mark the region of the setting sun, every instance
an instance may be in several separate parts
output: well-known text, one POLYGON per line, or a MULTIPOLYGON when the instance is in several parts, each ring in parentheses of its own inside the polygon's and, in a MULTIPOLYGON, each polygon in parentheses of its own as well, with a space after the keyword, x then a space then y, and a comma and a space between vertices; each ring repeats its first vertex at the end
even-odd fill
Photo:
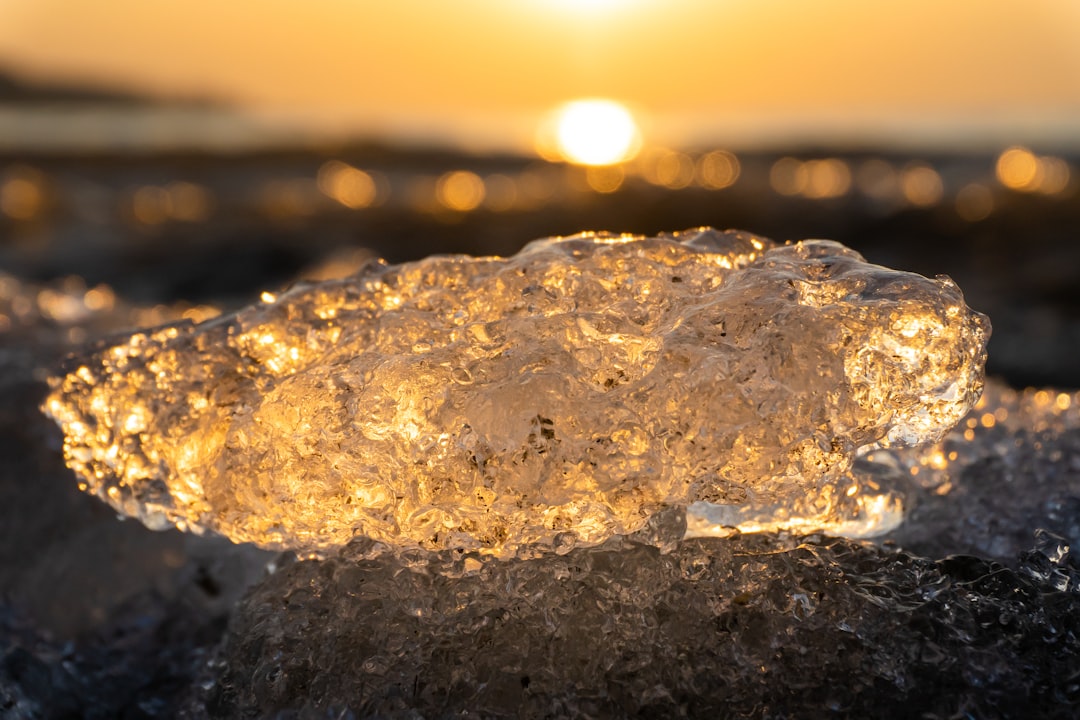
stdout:
MULTIPOLYGON (((855 0, 774 3, 631 0, 465 0, 456 4, 406 0, 391 3, 176 0, 107 0, 102 3, 73 3, 67 0, 0 0, 0 71, 37 81, 86 83, 166 99, 198 98, 256 114, 260 123, 284 123, 327 135, 364 134, 410 144, 437 142, 482 151, 527 151, 545 111, 572 98, 609 97, 629 104, 639 122, 647 122, 648 143, 670 148, 754 146, 837 140, 863 145, 892 139, 1000 147, 1066 142, 1074 146, 1080 100, 1080 2, 1037 0, 1020 8, 1008 0, 904 0, 902 13, 855 0), (258 17, 259 33, 250 32, 252 17, 258 17)), ((563 158, 552 130, 551 157, 563 158)))
POLYGON ((556 113, 554 127, 555 141, 559 153, 563 159, 576 164, 598 166, 615 164, 632 158, 640 148, 641 138, 636 122, 628 109, 619 103, 609 100, 592 99, 569 102, 556 113))
POLYGON ((547 9, 552 7, 573 12, 585 13, 604 10, 625 9, 630 3, 626 0, 546 0, 540 4, 542 8, 547 9))

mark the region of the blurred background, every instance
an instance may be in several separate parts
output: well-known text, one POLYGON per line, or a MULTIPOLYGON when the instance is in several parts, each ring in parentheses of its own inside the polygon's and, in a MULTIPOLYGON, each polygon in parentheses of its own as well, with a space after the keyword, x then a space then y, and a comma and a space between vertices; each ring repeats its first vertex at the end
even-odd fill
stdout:
MULTIPOLYGON (((96 336, 185 318, 200 320, 240 306, 300 278, 343 276, 376 255, 398 262, 436 253, 510 254, 535 237, 599 230, 653 234, 705 225, 744 229, 782 241, 814 237, 838 239, 880 264, 956 279, 972 306, 993 319, 989 370, 1012 385, 1080 386, 1080 4, 1077 0, 467 0, 227 0, 0 0, 0 682, 0 717, 170 717, 222 635, 236 599, 265 573, 271 555, 213 538, 147 530, 80 492, 63 462, 59 432, 38 410, 48 377, 64 355, 96 336)), ((942 537, 1003 538, 1004 517, 1055 517, 1043 526, 1075 528, 1076 504, 1066 489, 1069 457, 1047 439, 1047 462, 1038 465, 1039 483, 988 484, 979 497, 960 493, 942 511, 942 537)), ((965 539, 948 552, 986 552, 965 539)), ((990 433, 998 416, 984 413, 980 427, 990 433)), ((1050 396, 1065 410, 1071 395, 1050 396)), ((993 557, 1014 555, 1006 542, 993 557)))
POLYGON ((995 326, 989 369, 1014 385, 1080 386, 1080 157, 1080 5, 1072 0, 976 1, 742 0, 459 0, 455 3, 255 0, 102 0, 94 4, 50 0, 0 0, 0 245, 1 295, 24 283, 42 283, 35 305, 10 301, 0 315, 0 330, 19 323, 19 312, 63 318, 124 303, 145 309, 138 322, 213 315, 301 277, 341 276, 374 255, 398 262, 435 253, 511 254, 531 238, 589 230, 653 233, 706 225, 742 228, 780 240, 823 237, 841 240, 880 264, 953 277, 995 326))

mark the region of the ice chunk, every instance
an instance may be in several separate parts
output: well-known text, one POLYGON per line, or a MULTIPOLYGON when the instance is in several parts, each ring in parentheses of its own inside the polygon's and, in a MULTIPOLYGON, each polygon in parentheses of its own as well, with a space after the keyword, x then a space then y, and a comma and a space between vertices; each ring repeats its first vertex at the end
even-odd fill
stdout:
POLYGON ((807 538, 789 543, 766 535, 688 540, 668 554, 617 537, 599 546, 512 563, 453 553, 355 555, 353 546, 323 562, 296 562, 272 576, 237 607, 201 703, 207 717, 407 717, 592 718, 1077 717, 1076 673, 1080 653, 1076 627, 1080 565, 1053 536, 1041 535, 1038 549, 1023 554, 1015 571, 976 557, 956 556, 937 561, 841 539, 807 538))
POLYGON ((642 529, 659 510, 701 502, 763 510, 777 517, 843 522, 851 500, 839 483, 860 448, 936 440, 965 414, 981 391, 988 322, 967 308, 957 287, 945 277, 933 280, 868 264, 857 253, 827 240, 781 245, 744 233, 704 229, 653 238, 589 234, 537 241, 510 258, 446 256, 396 266, 374 263, 348 279, 296 286, 234 315, 140 332, 72 359, 66 374, 55 379, 44 409, 64 428, 66 460, 92 492, 151 526, 210 530, 267 547, 320 552, 361 535, 399 547, 467 548, 511 556, 523 545, 593 543, 642 529))
POLYGON ((852 472, 867 484, 903 495, 908 508, 906 522, 889 536, 908 549, 934 557, 963 553, 1007 561, 1030 545, 1032 528, 1040 527, 1080 543, 1080 393, 1051 388, 1016 390, 997 382, 987 382, 984 394, 964 419, 940 441, 911 448, 878 449, 859 458, 852 472))

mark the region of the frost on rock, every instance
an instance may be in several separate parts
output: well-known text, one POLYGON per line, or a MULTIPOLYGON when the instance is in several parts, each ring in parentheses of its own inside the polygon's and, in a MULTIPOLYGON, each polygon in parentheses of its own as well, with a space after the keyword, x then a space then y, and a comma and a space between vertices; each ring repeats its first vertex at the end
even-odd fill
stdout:
POLYGON ((968 308, 954 283, 878 267, 836 242, 811 241, 782 245, 746 234, 703 229, 652 238, 587 234, 536 241, 511 258, 447 256, 394 266, 375 262, 348 279, 298 286, 233 315, 144 331, 71 359, 66 376, 55 378, 44 410, 64 428, 66 458, 87 490, 152 526, 212 531, 267 547, 321 552, 362 536, 398 547, 475 549, 506 556, 535 543, 566 547, 642 530, 662 510, 693 505, 800 527, 836 525, 867 508, 847 474, 859 449, 936 441, 966 413, 981 391, 988 322, 968 308))

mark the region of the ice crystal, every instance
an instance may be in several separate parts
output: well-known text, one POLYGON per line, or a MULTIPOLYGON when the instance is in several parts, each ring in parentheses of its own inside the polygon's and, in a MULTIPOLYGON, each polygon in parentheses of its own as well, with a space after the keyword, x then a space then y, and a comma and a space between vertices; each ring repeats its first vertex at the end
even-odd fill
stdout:
POLYGON ((652 238, 588 234, 536 241, 511 258, 446 256, 395 266, 375 262, 347 279, 298 286, 233 315, 147 330, 74 357, 66 374, 55 379, 45 409, 65 430, 65 456, 87 490, 152 526, 214 531, 267 547, 319 551, 342 545, 359 534, 397 547, 460 548, 510 555, 526 544, 597 544, 612 535, 641 531, 662 510, 690 505, 736 509, 730 516, 837 523, 863 508, 844 480, 858 450, 935 441, 965 414, 980 394, 988 322, 967 308, 955 284, 876 266, 837 243, 816 240, 782 245, 743 233, 703 229, 652 238))
POLYGON ((1057 537, 1040 532, 1038 549, 1021 554, 1015 571, 977 557, 955 556, 938 561, 841 539, 806 538, 788 543, 770 534, 686 540, 669 554, 620 538, 566 553, 509 563, 451 553, 354 555, 352 545, 324 562, 297 562, 271 577, 239 604, 215 664, 219 674, 208 684, 201 717, 560 718, 891 718, 1004 717, 1075 718, 1080 700, 1075 674, 1080 652, 1076 617, 1080 566, 1057 537))
POLYGON ((939 442, 915 447, 877 450, 859 458, 853 470, 862 480, 904 495, 907 508, 905 523, 889 535, 904 547, 934 557, 961 552, 1006 561, 1030 545, 1032 529, 1039 527, 1080 542, 1080 393, 1051 389, 1014 390, 998 382, 987 382, 986 391, 967 416, 939 442))

